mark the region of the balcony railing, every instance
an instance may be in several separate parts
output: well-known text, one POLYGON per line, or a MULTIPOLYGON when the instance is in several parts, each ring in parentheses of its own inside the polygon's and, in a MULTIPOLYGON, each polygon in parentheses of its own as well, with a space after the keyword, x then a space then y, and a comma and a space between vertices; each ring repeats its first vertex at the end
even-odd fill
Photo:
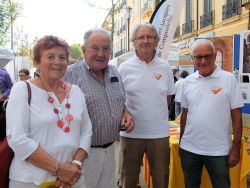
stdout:
POLYGON ((214 25, 215 15, 215 11, 213 10, 211 11, 210 11, 207 13, 201 16, 200 17, 200 29, 204 28, 210 25, 214 25))
POLYGON ((224 5, 223 4, 222 11, 222 20, 224 20, 230 18, 234 16, 242 14, 241 13, 241 1, 237 0, 234 0, 234 1, 227 3, 224 5))
POLYGON ((117 57, 127 52, 126 51, 125 49, 121 49, 121 50, 115 53, 115 57, 117 57))
POLYGON ((182 25, 182 34, 184 35, 185 34, 192 33, 194 30, 194 20, 192 20, 183 24, 182 25))
POLYGON ((178 38, 180 35, 180 26, 177 26, 174 36, 174 38, 178 38))

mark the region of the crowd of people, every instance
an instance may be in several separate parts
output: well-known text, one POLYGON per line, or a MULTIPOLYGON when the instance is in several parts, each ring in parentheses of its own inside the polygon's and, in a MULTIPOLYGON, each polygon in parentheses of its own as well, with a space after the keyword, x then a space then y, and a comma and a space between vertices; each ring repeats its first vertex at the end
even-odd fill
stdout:
POLYGON ((154 25, 146 23, 136 25, 131 33, 131 41, 134 45, 135 55, 120 65, 118 69, 108 64, 112 49, 110 34, 104 29, 94 28, 87 31, 84 36, 84 44, 82 48, 84 56, 82 60, 69 66, 69 45, 62 39, 55 36, 45 36, 38 40, 34 48, 33 64, 37 69, 37 76, 31 79, 28 70, 23 69, 19 71, 20 82, 15 83, 12 88, 12 82, 6 71, 0 69, 0 105, 8 98, 8 103, 6 111, 6 135, 9 145, 15 153, 9 171, 9 188, 35 188, 39 186, 49 186, 61 188, 115 188, 115 164, 114 143, 119 137, 120 143, 119 182, 118 186, 124 188, 137 188, 143 155, 147 155, 154 188, 164 188, 168 186, 169 178, 170 151, 169 142, 169 120, 175 119, 179 114, 181 118, 180 155, 186 188, 199 188, 201 181, 201 173, 204 164, 208 172, 214 188, 230 188, 229 168, 239 163, 242 128, 241 111, 243 104, 239 86, 233 75, 220 69, 215 63, 216 55, 213 43, 206 39, 202 39, 195 41, 191 49, 191 57, 197 72, 190 75, 187 71, 181 71, 178 82, 176 74, 179 70, 170 66, 168 62, 157 56, 155 52, 159 39, 154 25), (231 125, 232 121, 233 140, 231 145, 231 125), (31 93, 31 102, 27 101, 31 93))

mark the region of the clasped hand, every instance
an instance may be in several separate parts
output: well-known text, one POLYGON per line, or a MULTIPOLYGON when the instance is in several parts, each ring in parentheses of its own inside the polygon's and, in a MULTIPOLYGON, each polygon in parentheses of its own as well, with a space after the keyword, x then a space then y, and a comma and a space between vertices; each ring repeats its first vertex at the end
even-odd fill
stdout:
POLYGON ((60 170, 58 171, 57 178, 58 178, 55 185, 55 188, 71 188, 80 178, 82 174, 81 170, 80 170, 79 166, 76 165, 71 163, 61 163, 60 170))
POLYGON ((123 113, 121 120, 121 125, 124 125, 125 129, 126 127, 126 132, 130 132, 134 129, 135 123, 134 125, 134 121, 131 114, 130 114, 126 109, 123 113))

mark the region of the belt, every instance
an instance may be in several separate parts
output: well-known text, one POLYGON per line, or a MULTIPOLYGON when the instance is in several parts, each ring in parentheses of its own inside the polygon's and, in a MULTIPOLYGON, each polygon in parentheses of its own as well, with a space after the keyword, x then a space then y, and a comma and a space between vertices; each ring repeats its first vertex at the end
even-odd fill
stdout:
POLYGON ((99 145, 95 146, 91 145, 91 147, 96 148, 106 148, 112 145, 114 142, 111 142, 103 145, 99 145))

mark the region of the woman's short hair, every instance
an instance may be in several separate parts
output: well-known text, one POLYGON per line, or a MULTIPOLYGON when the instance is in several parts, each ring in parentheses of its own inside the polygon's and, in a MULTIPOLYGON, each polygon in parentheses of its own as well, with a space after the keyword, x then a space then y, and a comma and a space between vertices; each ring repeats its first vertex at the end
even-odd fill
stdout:
POLYGON ((69 46, 66 41, 58 37, 52 35, 48 35, 43 37, 38 40, 34 47, 34 54, 33 61, 36 62, 40 62, 41 55, 44 50, 48 50, 48 49, 60 47, 64 49, 66 53, 68 59, 69 55, 69 46))
POLYGON ((155 36, 157 40, 159 40, 159 36, 158 35, 157 30, 154 25, 150 24, 152 23, 147 23, 148 22, 144 23, 140 23, 135 25, 131 33, 130 41, 134 41, 133 42, 135 41, 137 31, 141 28, 148 28, 152 29, 152 32, 153 30, 155 36))

